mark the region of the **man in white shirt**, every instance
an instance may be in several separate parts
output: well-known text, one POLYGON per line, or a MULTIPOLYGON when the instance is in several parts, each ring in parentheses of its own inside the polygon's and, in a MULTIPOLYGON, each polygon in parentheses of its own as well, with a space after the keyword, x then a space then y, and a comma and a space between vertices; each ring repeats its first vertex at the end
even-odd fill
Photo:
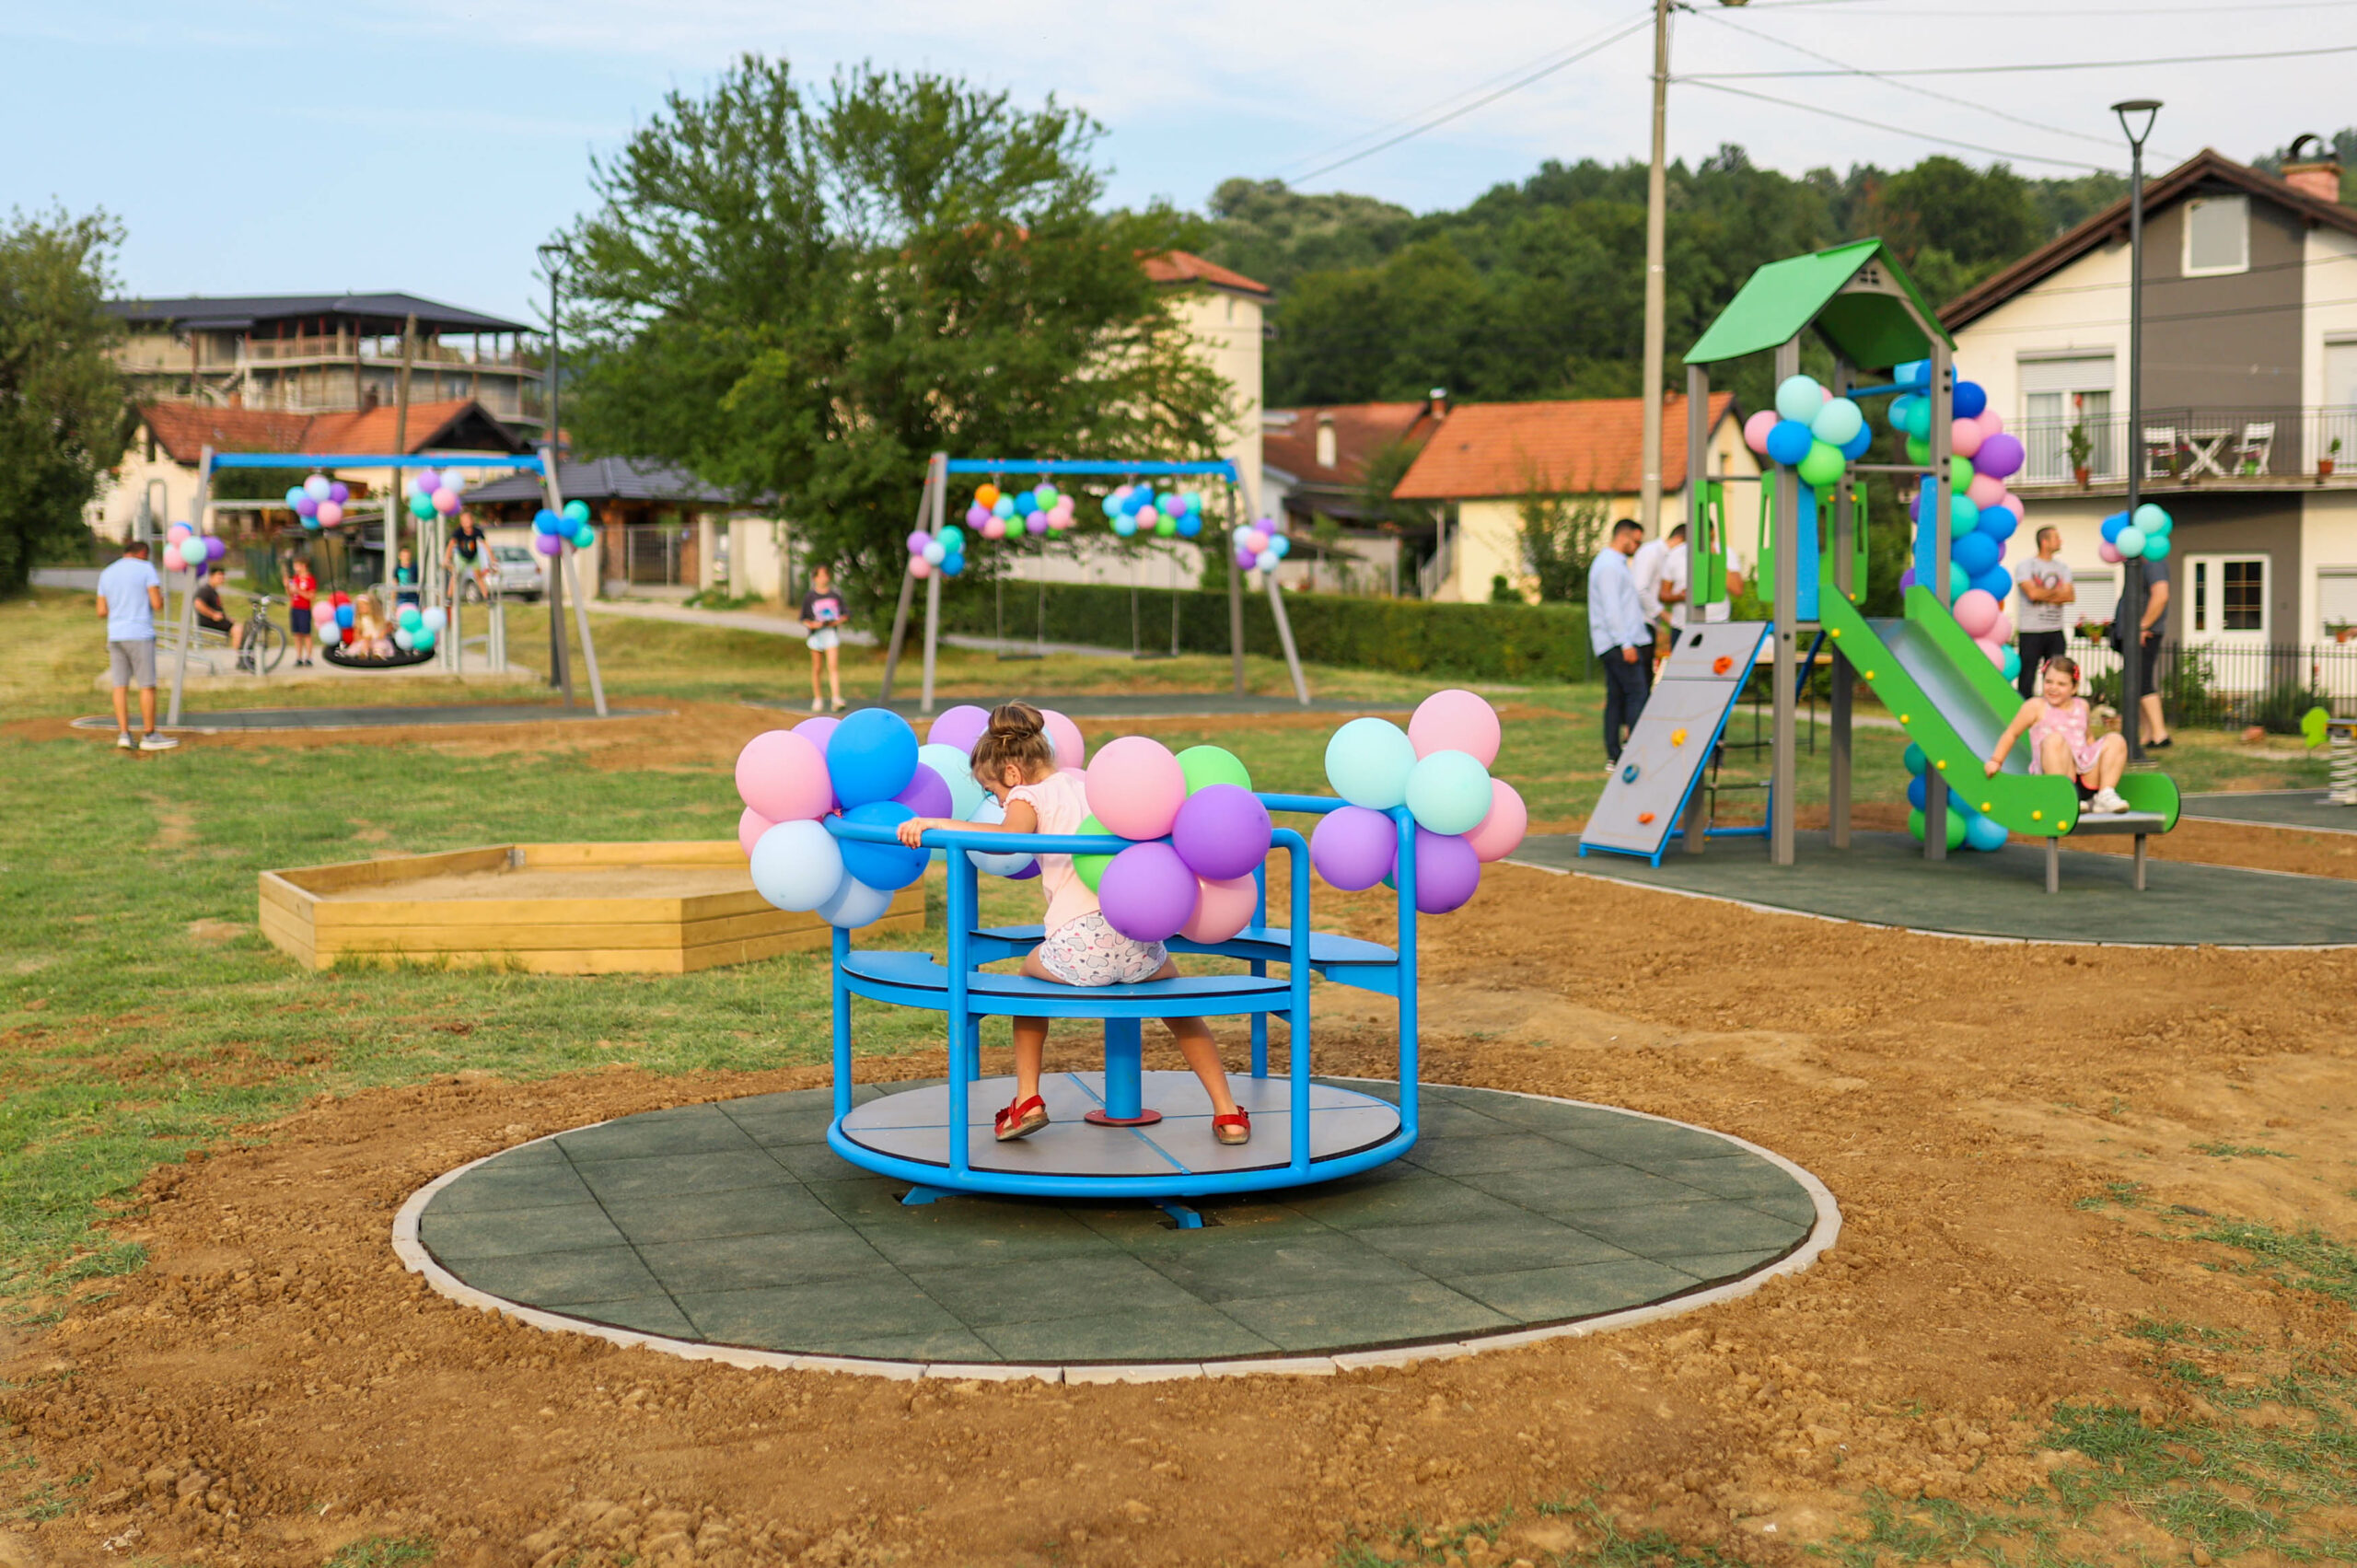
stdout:
MULTIPOLYGON (((1673 634, 1694 619, 1691 603, 1691 554, 1688 545, 1686 525, 1680 523, 1666 536, 1669 546, 1662 566, 1660 595, 1673 634)), ((1731 618, 1731 604, 1726 597, 1704 605, 1699 620, 1704 623, 1724 622, 1731 618)), ((1730 595, 1738 589, 1740 581, 1732 554, 1727 561, 1727 588, 1730 595)))
POLYGON ((2037 530, 2037 554, 2015 564, 2014 574, 2023 604, 2016 617, 2016 646, 2020 660, 2016 687, 2025 700, 2037 694, 2044 663, 2065 653, 2067 608, 2076 600, 2072 568, 2059 557, 2060 534, 2051 525, 2037 530))
POLYGON ((1649 628, 1658 627, 1663 621, 1665 602, 1661 590, 1665 564, 1671 547, 1668 537, 1643 541, 1630 559, 1631 574, 1638 593, 1641 611, 1649 628))
POLYGON ((99 574, 96 596, 96 615, 106 622, 114 712, 118 721, 118 749, 134 749, 128 717, 128 688, 135 683, 139 689, 144 734, 138 749, 159 750, 175 747, 179 742, 157 732, 156 615, 165 608, 161 579, 148 560, 149 545, 135 539, 125 545, 123 555, 99 574))
POLYGON ((1604 748, 1608 762, 1617 766, 1622 749, 1624 726, 1631 729, 1641 715, 1651 687, 1653 638, 1629 563, 1642 540, 1642 528, 1631 518, 1616 522, 1609 540, 1590 564, 1587 604, 1593 650, 1602 665, 1607 689, 1603 713, 1604 748))

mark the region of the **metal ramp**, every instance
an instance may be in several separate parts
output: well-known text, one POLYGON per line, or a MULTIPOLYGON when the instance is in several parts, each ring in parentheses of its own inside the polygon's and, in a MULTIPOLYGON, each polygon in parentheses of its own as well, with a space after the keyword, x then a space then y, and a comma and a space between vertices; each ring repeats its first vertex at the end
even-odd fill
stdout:
POLYGON ((1682 628, 1611 777, 1580 839, 1580 854, 1606 852, 1644 857, 1656 866, 1705 770, 1771 627, 1767 622, 1722 622, 1682 628))

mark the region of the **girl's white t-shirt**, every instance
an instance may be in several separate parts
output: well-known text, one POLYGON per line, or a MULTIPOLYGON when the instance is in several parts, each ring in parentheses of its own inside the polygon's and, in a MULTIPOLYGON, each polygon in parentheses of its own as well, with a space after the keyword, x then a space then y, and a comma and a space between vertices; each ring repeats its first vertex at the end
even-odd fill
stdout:
MULTIPOLYGON (((1089 813, 1083 782, 1070 772, 1057 772, 1046 779, 1016 787, 1008 794, 1008 801, 1023 800, 1031 806, 1039 819, 1039 831, 1047 834, 1077 834, 1089 813)), ((1078 875, 1069 855, 1044 854, 1038 856, 1042 888, 1048 900, 1044 924, 1049 933, 1099 908, 1097 898, 1078 875)))

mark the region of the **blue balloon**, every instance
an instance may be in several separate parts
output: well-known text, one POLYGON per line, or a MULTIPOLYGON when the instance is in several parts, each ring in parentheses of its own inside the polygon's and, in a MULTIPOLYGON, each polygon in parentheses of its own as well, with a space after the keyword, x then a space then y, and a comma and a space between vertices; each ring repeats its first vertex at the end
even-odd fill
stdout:
POLYGON ((1028 517, 1039 509, 1035 494, 1029 491, 1016 493, 1013 500, 1013 509, 1017 516, 1028 517))
POLYGON ((1958 380, 1953 389, 1952 404, 1954 418, 1976 418, 1985 410, 1988 401, 1986 390, 1980 384, 1966 380, 1958 380))
POLYGON ((1004 520, 1012 518, 1016 516, 1015 501, 1003 494, 993 505, 993 515, 1004 520))
POLYGON ((348 631, 354 628, 356 621, 356 612, 354 606, 346 604, 338 606, 334 609, 334 619, 340 629, 348 631))
POLYGON ((563 515, 555 510, 544 507, 538 511, 534 519, 534 526, 537 532, 552 536, 572 532, 572 526, 563 515))
MULTIPOLYGON (((927 851, 897 843, 875 843, 845 839, 839 842, 844 873, 869 887, 888 892, 906 886, 921 877, 927 861, 927 851)), ((915 817, 915 811, 895 800, 876 800, 852 807, 843 813, 844 821, 870 827, 894 827, 915 817)), ((835 744, 830 740, 830 757, 835 744)))
POLYGON ((1807 456, 1815 441, 1815 437, 1808 425, 1798 421, 1786 419, 1782 421, 1771 429, 1765 442, 1768 456, 1774 461, 1786 466, 1795 466, 1807 456))
POLYGON ((964 569, 965 562, 962 553, 952 553, 945 556, 938 568, 944 575, 951 577, 958 576, 964 569))
POLYGON ((300 485, 288 488, 284 494, 285 505, 290 508, 297 507, 302 501, 308 498, 308 494, 300 485))
POLYGON ((1932 365, 1927 358, 1899 365, 1894 371, 1894 383, 1920 389, 1929 389, 1932 365))
POLYGON ((826 750, 828 769, 836 797, 847 807, 890 800, 911 783, 918 760, 918 740, 907 722, 887 709, 860 709, 842 721, 830 735, 826 750))
POLYGON ((1967 821, 1966 835, 1966 846, 1973 850, 1987 853, 1995 851, 2003 847, 2008 836, 2005 829, 1990 818, 1975 814, 1967 821))
POLYGON ((2129 513, 2124 511, 2106 517, 2100 524, 2100 536, 2105 542, 2115 542, 2120 531, 2130 525, 2131 517, 2129 513))
POLYGON ((2001 563, 1972 575, 1971 586, 1990 594, 2003 604, 2012 593, 2014 586, 2011 575, 2001 563))
POLYGON ((1998 563, 2002 546, 1986 533, 1977 531, 1953 540, 1951 549, 1952 560, 1962 566, 1977 579, 1998 563))
POLYGON ((796 912, 815 911, 839 890, 844 876, 844 858, 835 838, 816 819, 781 822, 765 830, 750 856, 750 876, 758 893, 778 909, 796 912))
POLYGON ((1910 807, 1919 811, 1925 810, 1928 793, 1925 778, 1920 774, 1911 778, 1907 787, 1906 797, 1910 807))
POLYGON ((2001 545, 2014 536, 2019 526, 2020 518, 2016 511, 2001 505, 1981 509, 1976 531, 1998 541, 2001 545))
POLYGON ((1190 539, 1198 537, 1202 531, 1202 522, 1198 513, 1190 510, 1177 520, 1177 528, 1179 537, 1190 539))
POLYGON ((1118 536, 1126 538, 1134 536, 1138 526, 1133 518, 1123 512, 1115 516, 1110 525, 1112 529, 1118 536))
POLYGON ((1925 772, 1929 766, 1927 758, 1920 744, 1910 742, 1903 754, 1903 764, 1909 772, 1920 779, 1925 772))
POLYGON ((890 890, 875 889, 846 875, 835 894, 815 912, 830 924, 843 929, 853 929, 868 924, 880 918, 889 908, 892 895, 890 890))
POLYGON ((1909 433, 1908 420, 1910 416, 1909 412, 1920 399, 1916 393, 1905 393, 1894 398, 1886 412, 1887 421, 1892 430, 1903 434, 1909 433))
POLYGON ((1858 432, 1847 442, 1840 444, 1839 448, 1846 460, 1854 461, 1863 457, 1871 449, 1874 438, 1872 427, 1862 424, 1858 432))

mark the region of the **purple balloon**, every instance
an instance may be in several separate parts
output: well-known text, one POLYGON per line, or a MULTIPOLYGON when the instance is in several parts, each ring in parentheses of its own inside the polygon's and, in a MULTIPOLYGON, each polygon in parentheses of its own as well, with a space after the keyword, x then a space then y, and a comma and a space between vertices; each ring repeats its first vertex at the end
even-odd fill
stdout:
POLYGON ((319 503, 317 499, 307 494, 296 503, 295 509, 301 517, 308 518, 316 516, 319 503))
POLYGON ((974 745, 987 730, 990 714, 983 708, 971 704, 959 704, 945 711, 933 721, 926 737, 927 743, 952 746, 970 756, 974 745))
POLYGON ((2018 437, 2009 432, 2002 432, 1985 438, 1971 461, 1976 472, 2002 480, 2009 477, 2020 470, 2026 459, 2026 449, 2018 437))
POLYGON ((991 509, 976 504, 970 506, 965 516, 966 523, 970 528, 979 531, 993 516, 991 509))
POLYGON ((331 482, 329 499, 341 506, 350 499, 349 486, 343 482, 331 482))
POLYGON ((217 536, 205 536, 205 549, 209 560, 215 562, 223 560, 226 556, 227 547, 225 540, 217 536))
POLYGON ((553 557, 561 553, 565 541, 564 536, 535 532, 534 548, 541 554, 553 557))
POLYGON ((1169 844, 1159 842, 1137 842, 1114 856, 1102 874, 1097 891, 1100 908, 1108 923, 1123 935, 1144 942, 1159 942, 1176 935, 1194 912, 1199 894, 1197 877, 1169 844))
POLYGON ((792 733, 802 736, 819 748, 823 756, 830 738, 842 721, 830 715, 821 715, 804 720, 792 727, 792 733))
POLYGON ((1020 881, 1038 877, 1040 874, 1038 859, 1034 857, 1022 870, 1008 875, 1004 879, 1010 881, 1020 881))
POLYGON ((1212 784, 1190 796, 1181 806, 1171 831, 1171 843, 1186 865, 1200 877, 1213 880, 1227 880, 1249 875, 1263 863, 1271 848, 1272 827, 1266 807, 1249 791, 1231 784, 1212 784))
POLYGON ((1346 890, 1363 890, 1375 886, 1391 872, 1397 854, 1397 828, 1386 813, 1354 806, 1344 806, 1325 816, 1311 835, 1311 858, 1314 868, 1329 885, 1346 890))
POLYGON ((894 797, 898 803, 907 807, 919 818, 950 818, 953 814, 953 798, 949 786, 933 767, 920 761, 909 786, 894 797))
POLYGON ((907 536, 906 543, 909 553, 913 555, 922 554, 932 542, 932 536, 926 531, 921 529, 912 531, 907 536))
POLYGON ((1418 828, 1415 840, 1416 906, 1421 914, 1441 914, 1452 912, 1469 901, 1478 888, 1481 867, 1476 852, 1462 835, 1438 835, 1418 828))
POLYGON ((1899 581, 1899 587, 1903 591, 1915 586, 1916 576, 1913 567, 1910 567, 1902 572, 1899 581))
POLYGON ((1049 525, 1046 514, 1034 511, 1024 519, 1024 526, 1031 535, 1042 535, 1048 531, 1049 525))

